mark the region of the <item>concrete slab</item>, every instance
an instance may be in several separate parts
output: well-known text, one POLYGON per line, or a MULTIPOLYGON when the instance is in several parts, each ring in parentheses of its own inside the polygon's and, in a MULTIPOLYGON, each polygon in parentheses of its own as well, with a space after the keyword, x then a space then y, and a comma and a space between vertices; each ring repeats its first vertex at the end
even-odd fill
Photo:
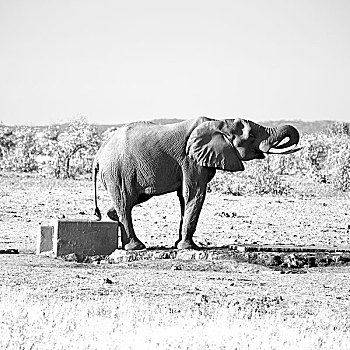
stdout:
POLYGON ((68 219, 58 219, 50 222, 50 226, 41 226, 38 234, 37 243, 37 254, 53 255, 55 257, 66 255, 74 253, 80 256, 109 255, 118 248, 118 222, 108 221, 99 221, 68 219))
POLYGON ((286 245, 271 245, 249 244, 244 245, 231 245, 230 248, 236 250, 240 252, 315 252, 329 253, 346 252, 350 252, 350 246, 341 246, 337 247, 323 246, 308 246, 286 245))
POLYGON ((40 226, 38 231, 37 240, 36 254, 49 254, 49 255, 53 253, 53 226, 40 226))

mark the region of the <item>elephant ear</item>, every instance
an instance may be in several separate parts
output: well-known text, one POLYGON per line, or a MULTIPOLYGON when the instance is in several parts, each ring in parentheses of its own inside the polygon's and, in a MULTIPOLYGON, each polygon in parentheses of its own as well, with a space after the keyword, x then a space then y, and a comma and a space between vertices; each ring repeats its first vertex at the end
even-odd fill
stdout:
POLYGON ((240 171, 244 170, 243 164, 238 155, 238 152, 232 144, 229 139, 223 131, 226 127, 226 123, 223 121, 209 121, 201 124, 193 130, 187 142, 187 154, 201 166, 206 167, 212 167, 223 170, 234 171, 240 171))

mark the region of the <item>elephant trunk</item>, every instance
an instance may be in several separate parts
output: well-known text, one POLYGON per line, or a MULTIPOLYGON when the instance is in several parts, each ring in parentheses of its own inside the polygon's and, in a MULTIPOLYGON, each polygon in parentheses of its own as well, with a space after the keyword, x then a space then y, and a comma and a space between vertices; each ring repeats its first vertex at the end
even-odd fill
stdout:
POLYGON ((268 128, 266 129, 269 135, 269 137, 261 143, 259 148, 262 152, 266 153, 275 154, 273 153, 283 154, 294 153, 301 148, 295 149, 295 148, 299 141, 299 132, 293 126, 289 125, 284 125, 276 128, 268 128))

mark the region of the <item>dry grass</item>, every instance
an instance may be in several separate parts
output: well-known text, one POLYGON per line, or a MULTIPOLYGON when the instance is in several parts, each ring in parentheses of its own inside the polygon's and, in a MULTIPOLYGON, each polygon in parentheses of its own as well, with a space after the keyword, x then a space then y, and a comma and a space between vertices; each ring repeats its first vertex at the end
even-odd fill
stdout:
MULTIPOLYGON (((0 348, 17 349, 187 349, 345 349, 349 348, 349 307, 348 268, 338 273, 319 269, 304 275, 278 275, 240 264, 227 272, 171 271, 171 262, 159 262, 156 269, 151 263, 127 264, 123 268, 118 266, 89 266, 54 262, 27 255, 3 259, 0 282, 0 348), (275 307, 272 301, 262 302, 262 294, 283 296, 285 303, 275 307), (209 295, 210 300, 197 306, 193 300, 198 292, 209 295), (108 275, 115 283, 109 287, 101 286, 101 282, 108 275), (228 302, 229 296, 240 301, 239 307, 228 302), (180 307, 174 309, 170 304, 175 300, 180 307), (246 302, 251 296, 256 298, 254 303, 246 302), (100 296, 107 291, 115 294, 100 296)), ((220 173, 212 184, 212 192, 208 194, 197 230, 196 240, 204 245, 215 246, 240 242, 349 245, 349 193, 340 195, 328 189, 327 185, 296 182, 291 184, 294 189, 289 196, 268 196, 246 195, 243 190, 247 188, 238 175, 220 173), (244 193, 237 197, 237 191, 244 193)), ((89 218, 93 210, 92 183, 86 180, 68 181, 45 179, 33 175, 3 174, 0 193, 2 213, 0 232, 0 248, 20 248, 20 252, 33 252, 38 225, 56 217, 89 218)), ((161 245, 171 246, 176 239, 179 216, 179 205, 175 194, 155 198, 134 209, 134 222, 138 235, 149 247, 161 245)), ((106 192, 100 188, 100 207, 105 211, 110 206, 106 192)))
POLYGON ((348 349, 350 338, 348 316, 335 313, 324 305, 312 315, 307 316, 298 309, 292 310, 287 314, 283 314, 273 309, 263 312, 254 305, 247 303, 245 308, 239 309, 229 304, 222 304, 214 306, 203 301, 179 312, 149 301, 144 298, 125 295, 117 300, 112 298, 99 301, 75 299, 70 302, 52 299, 34 299, 29 292, 12 292, 9 288, 3 287, 0 293, 0 347, 9 349, 217 349, 348 349))

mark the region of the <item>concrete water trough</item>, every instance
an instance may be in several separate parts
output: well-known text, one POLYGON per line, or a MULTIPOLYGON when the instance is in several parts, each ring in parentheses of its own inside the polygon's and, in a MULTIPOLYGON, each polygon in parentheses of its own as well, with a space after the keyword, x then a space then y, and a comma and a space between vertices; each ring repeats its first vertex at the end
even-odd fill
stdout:
POLYGON ((49 225, 40 226, 37 238, 37 242, 36 253, 56 257, 74 254, 82 256, 109 255, 120 246, 118 243, 118 222, 108 221, 96 221, 76 219, 56 219, 51 221, 49 225))

